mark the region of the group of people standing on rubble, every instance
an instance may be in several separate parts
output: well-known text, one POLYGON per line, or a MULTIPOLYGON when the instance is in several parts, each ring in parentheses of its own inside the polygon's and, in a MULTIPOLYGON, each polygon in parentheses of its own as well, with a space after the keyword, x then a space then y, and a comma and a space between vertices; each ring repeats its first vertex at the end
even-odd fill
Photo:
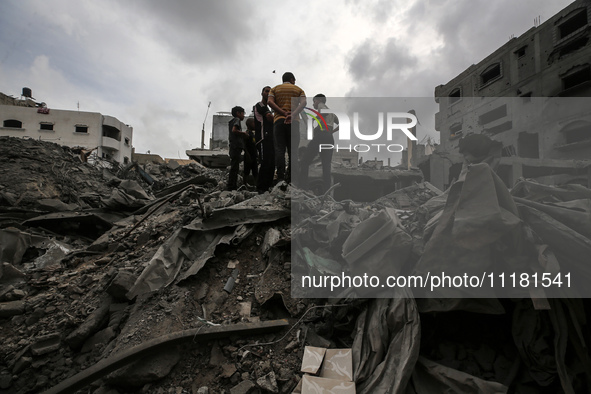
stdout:
MULTIPOLYGON (((316 155, 320 154, 322 164, 324 192, 329 189, 331 181, 331 170, 332 150, 319 150, 319 144, 334 144, 333 133, 338 130, 338 119, 334 116, 327 116, 328 129, 314 128, 312 139, 299 158, 298 149, 300 142, 299 124, 302 111, 306 108, 307 102, 305 91, 295 84, 296 80, 293 73, 287 72, 282 75, 282 83, 274 87, 266 86, 261 91, 262 100, 253 106, 254 117, 246 119, 246 130, 242 130, 241 124, 245 117, 245 109, 239 106, 232 108, 233 119, 229 122, 229 144, 230 166, 227 189, 236 191, 241 156, 244 151, 244 185, 251 173, 255 180, 254 187, 261 194, 272 188, 274 184, 281 181, 292 182, 304 189, 308 188, 308 169, 316 155), (298 174, 297 179, 291 179, 291 174, 298 174), (292 97, 297 106, 292 109, 292 97), (288 156, 286 170, 285 152, 288 156)), ((313 105, 316 110, 327 109, 325 95, 319 94, 313 98, 313 105)))

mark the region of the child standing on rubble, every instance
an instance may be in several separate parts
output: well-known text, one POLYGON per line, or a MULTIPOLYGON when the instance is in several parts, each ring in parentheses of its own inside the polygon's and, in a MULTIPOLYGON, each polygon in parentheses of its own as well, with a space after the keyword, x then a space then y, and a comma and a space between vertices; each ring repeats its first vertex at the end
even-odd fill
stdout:
POLYGON ((248 179, 251 172, 254 180, 252 184, 253 188, 257 184, 258 172, 257 156, 257 152, 255 136, 255 125, 254 118, 246 118, 246 124, 248 136, 245 140, 244 167, 244 182, 245 186, 248 182, 248 179))
POLYGON ((237 189, 237 180, 241 156, 245 146, 245 139, 248 138, 248 133, 242 130, 241 123, 245 116, 245 109, 239 106, 236 106, 232 108, 231 112, 233 119, 229 121, 229 134, 228 138, 229 142, 230 170, 228 178, 227 190, 231 191, 237 189))

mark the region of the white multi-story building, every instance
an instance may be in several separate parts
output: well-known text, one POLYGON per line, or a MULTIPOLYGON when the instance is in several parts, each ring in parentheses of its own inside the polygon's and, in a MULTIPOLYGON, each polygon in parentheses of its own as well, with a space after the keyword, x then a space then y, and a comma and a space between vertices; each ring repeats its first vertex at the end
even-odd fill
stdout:
POLYGON ((133 128, 123 123, 114 117, 92 112, 50 109, 42 103, 37 103, 30 98, 30 89, 24 88, 23 92, 24 98, 16 99, 0 93, 0 136, 5 136, 27 138, 50 141, 69 147, 80 147, 88 150, 95 149, 99 158, 115 161, 122 164, 131 163, 133 128))
POLYGON ((591 0, 576 0, 541 25, 536 25, 520 36, 510 40, 480 62, 469 67, 446 84, 435 87, 435 97, 440 109, 435 116, 435 129, 440 132, 440 144, 429 158, 430 163, 421 165, 429 181, 439 188, 447 189, 460 174, 463 160, 459 147, 461 138, 469 133, 483 134, 502 144, 502 155, 496 172, 510 188, 522 177, 534 179, 542 183, 577 183, 591 185, 591 114, 589 110, 591 91, 591 0))

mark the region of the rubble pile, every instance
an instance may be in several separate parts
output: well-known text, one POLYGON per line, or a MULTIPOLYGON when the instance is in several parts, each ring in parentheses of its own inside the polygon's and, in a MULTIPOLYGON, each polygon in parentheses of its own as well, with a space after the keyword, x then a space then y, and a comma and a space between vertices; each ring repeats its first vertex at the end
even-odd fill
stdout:
MULTIPOLYGON (((94 168, 80 161, 75 153, 54 144, 29 140, 5 139, 1 148, 14 153, 1 157, 10 164, 11 177, 3 176, 0 188, 9 199, 2 200, 0 236, 0 333, 3 358, 0 362, 0 392, 21 393, 47 390, 110 357, 154 339, 186 330, 224 327, 244 323, 255 325, 291 315, 279 299, 283 296, 293 313, 301 313, 307 303, 293 303, 289 297, 289 263, 285 259, 289 245, 289 201, 282 190, 262 198, 248 191, 223 192, 225 172, 198 168, 170 170, 167 166, 147 166, 146 173, 162 185, 157 191, 133 180, 136 169, 127 172, 132 180, 117 178, 112 172, 94 168), (60 183, 63 177, 52 178, 35 166, 36 174, 26 160, 39 161, 33 150, 69 173, 70 184, 60 183), (35 202, 45 198, 63 203, 59 211, 50 210, 35 202), (71 196, 92 193, 95 198, 72 204, 71 196), (270 257, 280 270, 266 270, 270 257), (158 176, 169 177, 173 173, 179 182, 174 184, 158 176), (29 177, 36 177, 34 182, 20 182, 29 177), (248 202, 254 204, 226 211, 248 202), (22 195, 31 195, 30 200, 18 199, 22 195)), ((116 387, 121 392, 169 392, 168 387, 181 388, 190 393, 194 385, 209 387, 213 393, 246 381, 251 382, 275 372, 274 384, 282 386, 294 379, 291 374, 298 362, 298 354, 274 360, 271 346, 238 351, 242 346, 275 338, 275 334, 241 337, 231 332, 214 342, 208 341, 198 345, 190 338, 183 347, 172 346, 152 357, 154 361, 135 368, 107 374, 90 385, 93 391, 116 387)), ((293 340, 299 331, 294 331, 288 339, 293 340)), ((276 344, 278 354, 285 344, 276 344)))
MULTIPOLYGON (((568 293, 561 299, 545 298, 543 294, 518 294, 511 298, 422 298, 403 288, 385 289, 379 298, 368 298, 360 289, 339 289, 328 297, 304 291, 293 284, 310 274, 329 275, 341 272, 421 273, 437 253, 444 268, 453 269, 451 261, 464 262, 455 238, 444 238, 463 228, 446 228, 450 217, 463 218, 463 225, 480 234, 483 247, 469 255, 474 264, 506 262, 534 264, 503 249, 507 239, 490 234, 502 224, 515 226, 508 211, 523 223, 524 243, 536 250, 534 262, 568 266, 584 281, 590 276, 584 260, 591 250, 589 189, 579 186, 550 188, 524 180, 510 192, 505 189, 492 193, 469 176, 444 193, 425 182, 404 188, 371 203, 336 201, 329 195, 317 196, 282 183, 263 196, 247 191, 224 192, 225 172, 199 166, 137 165, 115 170, 98 169, 80 161, 73 151, 50 143, 30 140, 2 139, 0 146, 0 318, 0 393, 66 392, 95 393, 290 393, 299 391, 303 380, 302 361, 307 346, 328 349, 351 349, 354 382, 358 393, 511 392, 537 393, 586 392, 591 386, 588 325, 589 303, 568 293), (483 225, 465 213, 479 197, 465 194, 478 189, 496 201, 501 216, 488 215, 486 207, 474 210, 490 219, 483 225), (442 253, 442 238, 450 245, 442 253)), ((478 179, 491 179, 479 167, 471 170, 478 179)))
MULTIPOLYGON (((507 289, 498 287, 469 293, 460 288, 436 289, 429 295, 421 286, 411 292, 406 288, 376 288, 370 291, 362 286, 336 285, 330 295, 341 302, 360 297, 380 297, 356 306, 360 309, 350 346, 353 350, 357 392, 367 393, 382 392, 499 392, 588 392, 591 387, 588 316, 590 311, 589 295, 581 292, 591 278, 587 256, 591 253, 591 190, 581 185, 547 186, 522 179, 510 192, 486 163, 467 166, 460 180, 443 194, 426 182, 399 190, 372 203, 338 202, 327 196, 319 197, 296 191, 292 197, 295 223, 292 242, 297 250, 292 262, 296 284, 309 277, 362 277, 367 273, 380 277, 383 284, 386 277, 439 275, 458 276, 467 272, 490 272, 493 276, 515 272, 545 272, 553 277, 570 272, 579 286, 543 286, 507 289)), ((327 296, 326 286, 310 285, 300 296, 327 296)))
POLYGON ((79 157, 72 149, 55 144, 46 142, 5 137, 0 137, 0 194, 0 202, 3 207, 16 207, 37 209, 42 207, 48 210, 86 208, 95 206, 93 199, 84 193, 91 192, 98 195, 108 195, 111 189, 101 177, 101 170, 82 162, 79 157), (55 200, 56 207, 46 206, 51 199, 55 200), (62 204, 73 204, 68 207, 62 204))

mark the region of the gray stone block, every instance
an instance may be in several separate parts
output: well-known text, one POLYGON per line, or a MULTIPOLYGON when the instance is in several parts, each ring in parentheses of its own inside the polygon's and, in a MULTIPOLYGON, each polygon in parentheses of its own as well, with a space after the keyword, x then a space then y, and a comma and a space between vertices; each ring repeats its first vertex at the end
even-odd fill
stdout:
POLYGON ((10 302, 6 302, 0 303, 0 318, 4 318, 11 317, 17 315, 21 315, 25 313, 25 303, 22 301, 12 301, 10 302))
POLYGON ((230 389, 230 393, 233 394, 248 394, 257 386, 251 381, 242 381, 242 382, 235 386, 230 389))
POLYGON ((126 295, 133 286, 136 280, 136 276, 126 271, 120 271, 115 277, 109 285, 106 291, 110 295, 117 300, 124 301, 128 301, 126 295))
POLYGON ((35 342, 31 346, 31 353, 37 356, 46 354, 52 352, 56 351, 60 348, 61 340, 61 336, 58 332, 46 335, 35 338, 35 342))

